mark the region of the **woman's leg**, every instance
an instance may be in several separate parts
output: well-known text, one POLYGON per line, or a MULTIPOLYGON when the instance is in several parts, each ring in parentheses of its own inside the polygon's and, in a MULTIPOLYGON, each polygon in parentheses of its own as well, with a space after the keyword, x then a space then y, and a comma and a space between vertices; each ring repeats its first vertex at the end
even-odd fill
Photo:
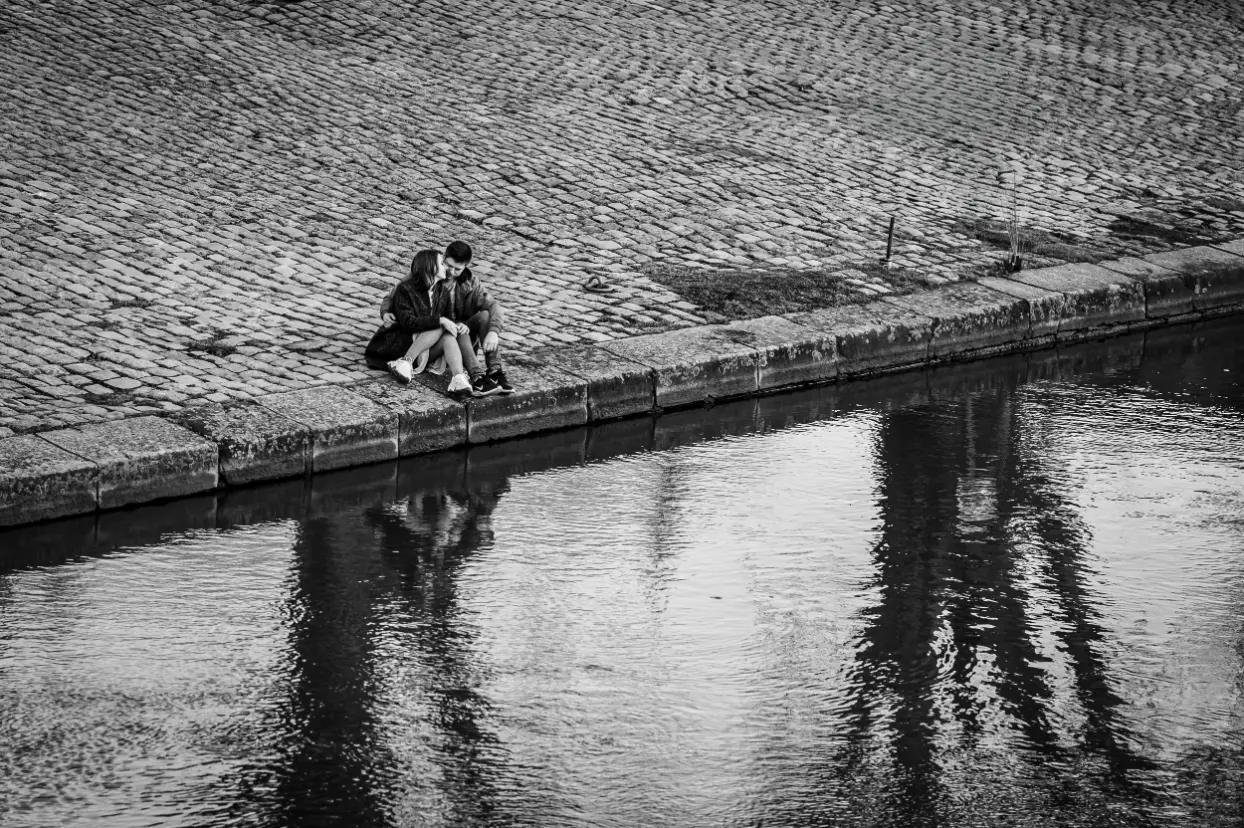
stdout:
POLYGON ((414 373, 423 370, 422 363, 417 369, 414 364, 421 354, 436 345, 440 337, 440 330, 431 330, 414 335, 410 345, 403 356, 389 362, 388 367, 391 373, 403 383, 409 383, 412 379, 414 373))
POLYGON ((440 328, 422 332, 414 336, 411 344, 403 358, 410 361, 414 361, 420 353, 431 348, 437 344, 444 332, 440 328))
POLYGON ((462 354, 457 341, 455 337, 443 332, 439 339, 438 343, 449 367, 451 375, 455 376, 464 373, 462 354))

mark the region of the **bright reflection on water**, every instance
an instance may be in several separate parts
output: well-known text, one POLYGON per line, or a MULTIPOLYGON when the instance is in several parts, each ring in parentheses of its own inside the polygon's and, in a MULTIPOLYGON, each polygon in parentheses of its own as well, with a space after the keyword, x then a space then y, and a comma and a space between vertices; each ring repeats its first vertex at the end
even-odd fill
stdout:
POLYGON ((1244 419, 1244 325, 1226 322, 742 403, 395 464, 0 534, 0 824, 20 826, 388 825, 679 826, 894 825, 1228 825, 1244 821, 1244 419))

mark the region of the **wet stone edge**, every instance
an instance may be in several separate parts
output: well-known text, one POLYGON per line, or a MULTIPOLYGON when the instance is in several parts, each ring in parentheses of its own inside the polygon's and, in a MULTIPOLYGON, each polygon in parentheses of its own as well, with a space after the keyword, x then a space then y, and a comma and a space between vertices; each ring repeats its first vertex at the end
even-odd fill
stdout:
POLYGON ((377 387, 378 380, 259 397, 249 404, 259 408, 226 410, 209 417, 138 418, 0 439, 0 528, 305 474, 566 427, 873 375, 1111 336, 1244 312, 1244 239, 1147 256, 1040 269, 945 286, 917 294, 881 299, 846 310, 829 309, 669 331, 579 348, 560 366, 556 349, 537 354, 521 373, 534 386, 513 399, 446 405, 422 392, 401 394, 377 387), (415 431, 421 422, 434 429, 424 440, 415 431))

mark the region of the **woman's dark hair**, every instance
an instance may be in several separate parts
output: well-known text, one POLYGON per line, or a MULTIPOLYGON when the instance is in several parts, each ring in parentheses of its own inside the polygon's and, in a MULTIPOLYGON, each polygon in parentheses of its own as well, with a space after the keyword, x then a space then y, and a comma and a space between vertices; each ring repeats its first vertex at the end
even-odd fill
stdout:
POLYGON ((413 259, 411 267, 411 278, 421 283, 424 289, 430 289, 436 280, 439 267, 439 253, 435 250, 420 250, 413 259))

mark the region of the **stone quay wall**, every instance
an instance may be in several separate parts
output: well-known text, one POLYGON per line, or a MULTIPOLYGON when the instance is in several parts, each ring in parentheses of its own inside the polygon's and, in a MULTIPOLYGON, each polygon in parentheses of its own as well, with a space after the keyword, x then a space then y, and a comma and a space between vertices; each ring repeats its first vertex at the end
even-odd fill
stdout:
POLYGON ((519 358, 510 370, 518 392, 460 402, 443 395, 446 378, 421 374, 408 386, 389 377, 268 395, 241 402, 199 406, 169 417, 145 416, 0 439, 0 526, 20 524, 262 481, 292 477, 651 412, 1002 353, 1039 348, 1244 311, 1244 241, 1089 264, 1071 264, 948 285, 922 293, 835 308, 695 327, 583 346, 568 346, 519 358))

